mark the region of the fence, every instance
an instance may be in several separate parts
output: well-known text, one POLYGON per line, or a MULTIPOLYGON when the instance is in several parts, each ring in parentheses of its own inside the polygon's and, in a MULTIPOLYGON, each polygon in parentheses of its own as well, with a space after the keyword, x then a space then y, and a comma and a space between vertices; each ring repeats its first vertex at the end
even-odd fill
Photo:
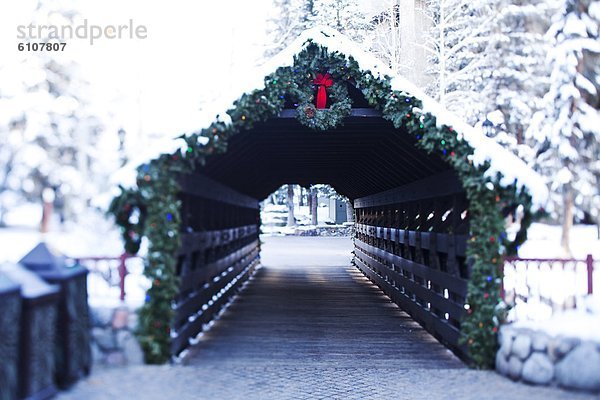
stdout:
POLYGON ((124 301, 126 296, 126 278, 129 274, 132 268, 138 270, 143 269, 143 258, 125 253, 117 257, 107 257, 103 256, 97 257, 83 257, 73 258, 73 261, 86 267, 90 272, 90 279, 99 278, 107 285, 91 284, 89 288, 90 297, 107 296, 112 296, 107 293, 107 288, 110 292, 112 288, 118 288, 120 301, 124 301))
POLYGON ((512 257, 506 258, 503 267, 504 277, 501 288, 501 296, 512 308, 508 315, 508 320, 538 320, 547 318, 557 311, 573 308, 582 307, 586 297, 594 293, 594 287, 598 288, 600 278, 598 261, 593 259, 592 255, 588 255, 585 259, 558 259, 524 258, 512 257))

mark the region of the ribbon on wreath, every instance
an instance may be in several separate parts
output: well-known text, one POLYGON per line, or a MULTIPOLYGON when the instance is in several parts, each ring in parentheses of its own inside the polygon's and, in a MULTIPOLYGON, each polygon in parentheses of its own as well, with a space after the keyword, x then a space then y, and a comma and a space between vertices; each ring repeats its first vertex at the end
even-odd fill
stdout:
POLYGON ((326 88, 333 86, 333 81, 329 73, 323 74, 319 73, 313 81, 313 84, 317 86, 318 88, 316 102, 316 109, 322 109, 326 108, 327 98, 326 88))

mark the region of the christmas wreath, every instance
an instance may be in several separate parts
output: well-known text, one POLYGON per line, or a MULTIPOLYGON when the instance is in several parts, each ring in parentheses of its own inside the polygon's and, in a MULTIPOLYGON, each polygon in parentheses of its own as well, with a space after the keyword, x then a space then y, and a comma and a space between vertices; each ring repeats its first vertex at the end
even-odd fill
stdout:
POLYGON ((347 88, 345 82, 340 79, 334 81, 329 73, 323 74, 319 73, 313 80, 311 85, 301 85, 307 90, 298 90, 297 95, 298 99, 297 118, 302 124, 310 128, 320 130, 325 130, 334 128, 340 125, 345 117, 350 116, 352 103, 349 97, 347 88), (312 104, 315 99, 313 87, 317 86, 317 91, 316 104, 312 104), (332 102, 331 106, 327 109, 327 99, 330 98, 332 102))
POLYGON ((121 187, 121 194, 113 199, 109 207, 108 212, 115 216, 116 224, 121 227, 121 231, 124 242, 125 251, 129 254, 136 254, 139 250, 142 240, 147 212, 140 192, 132 189, 125 189, 121 187))

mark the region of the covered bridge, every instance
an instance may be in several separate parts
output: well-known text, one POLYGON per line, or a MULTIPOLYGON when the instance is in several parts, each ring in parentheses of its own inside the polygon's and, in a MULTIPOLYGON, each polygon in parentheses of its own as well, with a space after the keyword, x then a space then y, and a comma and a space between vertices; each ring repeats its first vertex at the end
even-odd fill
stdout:
POLYGON ((175 148, 138 167, 137 185, 123 190, 110 207, 124 231, 127 251, 136 253, 142 235, 150 240, 145 273, 153 281, 140 315, 140 339, 149 363, 160 363, 183 352, 194 338, 222 307, 259 262, 260 201, 284 183, 306 185, 325 182, 350 199, 355 211, 354 265, 442 343, 476 367, 492 366, 500 317, 499 308, 499 268, 504 254, 513 252, 524 239, 533 214, 543 205, 547 194, 541 179, 514 155, 447 112, 404 78, 393 75, 386 66, 331 28, 315 28, 307 32, 250 78, 230 107, 224 107, 209 126, 174 141, 175 148), (516 223, 521 228, 507 232, 507 221, 516 223))

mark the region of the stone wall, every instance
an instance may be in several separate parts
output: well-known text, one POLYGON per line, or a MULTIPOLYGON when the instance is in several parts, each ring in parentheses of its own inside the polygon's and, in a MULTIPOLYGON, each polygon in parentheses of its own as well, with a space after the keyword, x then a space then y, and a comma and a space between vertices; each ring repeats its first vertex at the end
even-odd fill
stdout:
POLYGON ((104 307, 91 307, 92 331, 92 354, 94 367, 108 367, 144 364, 143 353, 135 336, 134 331, 137 325, 137 314, 123 306, 114 308, 104 307))
POLYGON ((514 380, 520 380, 531 384, 546 385, 558 385, 565 388, 599 392, 600 388, 600 342, 586 341, 571 337, 551 337, 542 332, 523 328, 515 328, 507 324, 501 328, 499 336, 499 348, 496 358, 496 368, 497 372, 514 380))

